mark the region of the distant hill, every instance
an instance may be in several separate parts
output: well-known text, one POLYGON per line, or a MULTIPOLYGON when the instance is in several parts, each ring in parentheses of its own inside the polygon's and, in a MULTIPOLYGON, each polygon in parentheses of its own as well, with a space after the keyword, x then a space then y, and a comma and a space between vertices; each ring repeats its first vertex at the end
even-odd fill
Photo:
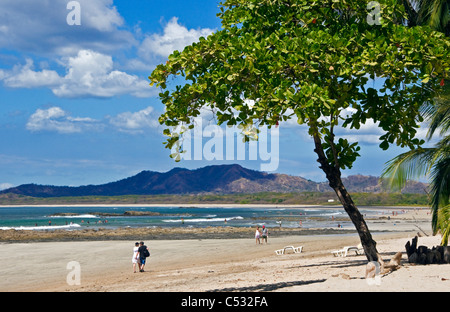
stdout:
MULTIPOLYGON (((346 178, 342 178, 343 183, 346 188, 351 192, 375 193, 388 192, 382 188, 379 177, 359 175, 351 175, 346 178)), ((426 194, 427 192, 428 184, 420 182, 414 181, 408 181, 406 186, 401 193, 420 194, 426 194)))
MULTIPOLYGON (((326 182, 316 182, 299 177, 283 174, 273 174, 247 169, 235 164, 236 165, 223 165, 209 166, 193 170, 176 168, 164 173, 149 171, 143 171, 133 176, 118 181, 100 185, 89 185, 76 187, 26 184, 4 190, 0 194, 14 194, 35 197, 97 196, 144 195, 171 194, 190 194, 213 193, 226 194, 241 193, 276 192, 286 193, 291 192, 327 192, 332 191, 326 182)), ((355 175, 343 179, 344 184, 350 192, 382 192, 378 177, 355 175)), ((404 192, 406 193, 424 193, 427 185, 419 182, 412 182, 404 192)))

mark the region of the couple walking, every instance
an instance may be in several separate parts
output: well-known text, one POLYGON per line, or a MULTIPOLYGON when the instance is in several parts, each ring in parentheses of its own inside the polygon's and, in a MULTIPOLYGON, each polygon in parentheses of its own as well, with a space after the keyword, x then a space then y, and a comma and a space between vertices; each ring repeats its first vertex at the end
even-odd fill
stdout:
POLYGON ((267 245, 268 230, 263 224, 262 229, 262 231, 260 231, 259 226, 257 228, 255 234, 256 244, 261 244, 261 238, 262 236, 263 242, 265 241, 267 245))
POLYGON ((144 245, 143 241, 139 242, 141 243, 136 242, 133 250, 133 254, 132 261, 133 265, 134 273, 136 273, 136 266, 138 266, 140 272, 144 272, 144 267, 146 262, 146 258, 151 256, 148 247, 144 245))

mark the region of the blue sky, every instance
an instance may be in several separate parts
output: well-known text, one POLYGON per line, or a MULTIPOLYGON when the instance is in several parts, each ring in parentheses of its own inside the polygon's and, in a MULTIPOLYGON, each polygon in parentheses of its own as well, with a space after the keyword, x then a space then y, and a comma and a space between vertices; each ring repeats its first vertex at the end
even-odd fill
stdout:
MULTIPOLYGON (((220 28, 220 21, 217 17, 218 0, 173 0, 169 1, 151 0, 79 0, 80 25, 68 25, 67 16, 75 11, 66 7, 70 0, 1 0, 0 7, 0 189, 27 183, 62 185, 81 185, 105 183, 121 179, 145 170, 165 172, 175 167, 196 168, 208 165, 238 163, 248 168, 260 170, 261 160, 226 160, 222 161, 186 160, 176 164, 169 156, 170 151, 163 147, 164 136, 157 120, 164 108, 158 99, 158 89, 149 86, 148 77, 157 64, 165 62, 169 54, 220 28)), ((279 128, 279 164, 275 172, 301 176, 322 182, 325 178, 318 166, 311 141, 304 127, 296 126, 296 121, 281 124, 279 128)), ((401 149, 393 148, 384 153, 378 146, 379 129, 369 121, 359 132, 343 130, 338 134, 360 142, 362 156, 356 162, 353 169, 345 171, 344 175, 356 174, 379 175, 385 162, 399 153, 401 149)))

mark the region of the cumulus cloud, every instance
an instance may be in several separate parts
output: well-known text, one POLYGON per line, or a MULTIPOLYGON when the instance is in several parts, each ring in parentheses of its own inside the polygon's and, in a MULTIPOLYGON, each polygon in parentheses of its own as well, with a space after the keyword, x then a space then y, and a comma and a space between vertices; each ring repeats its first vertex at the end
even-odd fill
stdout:
POLYGON ((146 129, 159 127, 158 118, 154 112, 154 108, 150 106, 146 108, 137 112, 125 112, 121 113, 116 116, 112 117, 108 117, 110 124, 117 128, 119 131, 131 133, 143 133, 146 129))
POLYGON ((62 97, 95 96, 96 97, 110 97, 125 94, 130 94, 137 97, 147 97, 153 95, 156 91, 150 87, 148 82, 140 78, 135 75, 131 75, 121 71, 114 70, 113 61, 111 56, 102 54, 88 50, 81 50, 77 56, 68 58, 66 66, 68 70, 67 74, 64 78, 64 82, 56 88, 52 89, 55 95, 62 97))
MULTIPOLYGON (((102 32, 107 32, 116 31, 118 26, 122 26, 124 24, 124 20, 120 14, 118 13, 117 9, 113 4, 113 0, 98 0, 94 1, 90 0, 77 0, 80 4, 83 14, 82 24, 102 32)), ((62 1, 65 3, 67 1, 62 1)))
POLYGON ((34 64, 31 59, 27 59, 25 65, 21 66, 15 66, 9 74, 4 70, 2 75, 0 72, 0 80, 4 80, 5 85, 15 88, 19 88, 23 87, 27 88, 54 87, 62 82, 61 78, 56 71, 44 69, 40 71, 34 71, 34 64))
POLYGON ((150 87, 147 78, 148 74, 155 66, 176 49, 180 50, 202 37, 214 32, 210 28, 189 29, 179 23, 175 16, 165 25, 162 34, 142 33, 142 31, 127 25, 114 4, 113 0, 78 0, 80 7, 81 25, 69 25, 68 17, 72 12, 67 0, 33 0, 1 0, 0 5, 0 48, 15 52, 14 58, 8 58, 9 68, 0 63, 0 80, 5 86, 15 88, 49 88, 56 96, 65 98, 94 97, 106 98, 126 94, 138 97, 150 97, 158 94, 157 90, 150 87), (128 72, 140 73, 145 71, 145 77, 139 77, 128 72), (45 68, 36 68, 35 64, 46 63, 45 68), (17 59, 24 58, 17 66, 17 59), (117 56, 114 62, 111 55, 117 56))
POLYGON ((188 29, 184 26, 180 25, 177 17, 173 17, 164 28, 163 34, 157 34, 147 35, 140 46, 138 52, 141 57, 148 60, 156 56, 163 57, 168 57, 173 51, 177 50, 182 51, 186 46, 198 41, 201 36, 206 37, 211 34, 214 30, 209 28, 197 29, 188 29))
POLYGON ((27 0, 1 0, 0 5, 0 35, 0 48, 4 48, 27 52, 31 51, 44 55, 56 54, 60 56, 75 53, 81 49, 92 49, 103 52, 115 50, 119 47, 134 45, 136 41, 133 34, 119 28, 124 24, 124 20, 113 4, 113 0, 79 0, 81 12, 81 26, 70 26, 67 22, 67 16, 71 11, 67 9, 68 0, 54 0, 50 1, 38 0, 31 1, 27 0))
POLYGON ((103 131, 110 130, 124 132, 130 134, 141 134, 148 130, 159 126, 158 118, 159 114, 155 112, 153 107, 148 107, 136 112, 129 111, 120 113, 114 116, 105 116, 104 119, 99 120, 88 117, 74 117, 68 112, 59 107, 55 106, 45 109, 38 109, 30 116, 26 125, 26 129, 32 132, 56 132, 62 134, 80 133, 88 131, 103 131))
POLYGON ((126 94, 130 94, 137 97, 148 97, 156 94, 156 89, 150 87, 148 82, 135 75, 131 75, 114 69, 114 64, 111 56, 88 50, 80 50, 76 56, 65 58, 60 61, 66 69, 66 76, 61 76, 55 71, 46 69, 39 71, 35 71, 32 60, 28 59, 25 65, 21 66, 16 66, 9 72, 3 71, 0 76, 6 86, 16 88, 27 88, 46 87, 50 88, 55 95, 59 97, 73 98, 80 97, 99 97, 106 98, 126 94))
POLYGON ((32 132, 47 131, 56 132, 65 134, 78 133, 88 130, 93 130, 101 128, 103 127, 97 120, 87 117, 72 117, 65 111, 59 107, 53 107, 46 109, 37 109, 35 113, 31 115, 26 125, 27 129, 32 132))

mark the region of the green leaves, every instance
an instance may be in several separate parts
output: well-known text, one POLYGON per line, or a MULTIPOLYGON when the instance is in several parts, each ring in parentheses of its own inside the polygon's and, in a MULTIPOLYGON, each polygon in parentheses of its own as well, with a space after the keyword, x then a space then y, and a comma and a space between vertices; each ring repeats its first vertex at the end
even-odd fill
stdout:
MULTIPOLYGON (((350 143, 346 138, 339 138, 335 143, 335 136, 332 131, 327 128, 324 128, 324 135, 323 140, 322 147, 325 152, 326 157, 330 165, 343 170, 352 168, 353 164, 360 155, 358 152, 360 151, 360 147, 358 146, 358 142, 350 143)), ((336 122, 330 122, 332 130, 336 122)))
MULTIPOLYGON (((380 147, 385 150, 392 144, 414 147, 422 144, 415 137, 420 119, 420 106, 434 96, 440 81, 450 75, 450 44, 448 39, 428 29, 419 27, 409 28, 394 23, 405 15, 403 6, 394 0, 380 0, 381 25, 368 25, 367 20, 367 3, 359 0, 346 0, 326 2, 303 0, 292 1, 272 0, 226 0, 221 3, 219 16, 222 21, 222 29, 180 51, 175 51, 170 55, 166 64, 157 66, 149 78, 152 84, 162 88, 160 98, 166 109, 159 122, 171 128, 182 122, 189 126, 193 117, 197 116, 203 107, 215 111, 218 123, 233 125, 275 125, 293 112, 299 123, 311 125, 310 131, 330 135, 332 127, 340 126, 358 129, 371 118, 384 131, 380 138, 380 147), (342 112, 350 106, 353 110, 351 116, 343 117, 342 112), (318 122, 331 115, 332 122, 318 122), (376 79, 377 88, 368 78, 376 79), (245 103, 250 100, 254 103, 251 107, 245 103)), ((330 160, 337 161, 341 169, 350 168, 357 157, 359 149, 356 143, 350 144, 345 138, 325 147, 330 160)), ((175 138, 169 137, 167 147, 173 146, 175 138)), ((170 135, 172 130, 167 130, 163 134, 170 135)))

